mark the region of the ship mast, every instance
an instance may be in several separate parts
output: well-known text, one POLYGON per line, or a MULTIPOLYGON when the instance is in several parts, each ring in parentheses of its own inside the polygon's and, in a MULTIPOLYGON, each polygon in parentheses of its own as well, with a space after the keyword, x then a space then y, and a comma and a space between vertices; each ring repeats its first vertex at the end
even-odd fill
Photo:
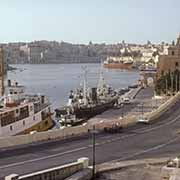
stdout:
POLYGON ((83 67, 84 73, 83 87, 83 101, 86 106, 87 104, 87 68, 85 67, 83 67))
POLYGON ((98 84, 97 89, 98 94, 100 94, 104 93, 104 89, 106 85, 103 74, 103 67, 101 63, 101 65, 100 72, 98 84))

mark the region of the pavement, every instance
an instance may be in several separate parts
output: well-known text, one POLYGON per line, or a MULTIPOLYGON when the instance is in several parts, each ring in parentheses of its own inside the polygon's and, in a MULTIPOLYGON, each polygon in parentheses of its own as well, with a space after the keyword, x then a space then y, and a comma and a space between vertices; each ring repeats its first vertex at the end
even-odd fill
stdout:
MULTIPOLYGON (((123 118, 125 116, 140 116, 144 114, 145 113, 150 112, 157 108, 158 107, 168 99, 166 98, 158 99, 154 99, 154 92, 153 88, 148 88, 150 87, 143 89, 142 88, 139 92, 135 97, 135 99, 133 99, 132 98, 131 103, 127 103, 125 104, 119 108, 115 109, 111 109, 101 114, 94 117, 89 120, 88 121, 89 124, 96 124, 100 122, 105 122, 123 118)), ((136 89, 135 90, 136 92, 136 89)))
POLYGON ((100 174, 98 178, 95 179, 100 180, 126 180, 124 179, 133 180, 158 180, 162 179, 161 172, 162 165, 160 164, 149 164, 148 162, 143 164, 139 164, 138 162, 133 162, 136 163, 134 166, 131 166, 123 168, 116 170, 105 172, 100 174))
MULTIPOLYGON (((146 125, 140 124, 122 130, 122 132, 117 134, 103 133, 96 134, 96 164, 102 163, 115 160, 118 161, 138 159, 149 158, 171 157, 175 157, 179 153, 180 143, 180 136, 177 132, 179 131, 180 127, 180 112, 179 110, 180 102, 177 102, 175 105, 159 118, 159 121, 154 122, 151 124, 146 125)), ((44 169, 45 169, 75 161, 81 157, 90 157, 90 163, 92 163, 92 136, 93 135, 89 134, 84 136, 71 139, 67 141, 57 140, 55 141, 29 145, 22 148, 10 149, 9 150, 3 149, 0 150, 0 177, 14 173, 21 174, 21 175, 44 169)))

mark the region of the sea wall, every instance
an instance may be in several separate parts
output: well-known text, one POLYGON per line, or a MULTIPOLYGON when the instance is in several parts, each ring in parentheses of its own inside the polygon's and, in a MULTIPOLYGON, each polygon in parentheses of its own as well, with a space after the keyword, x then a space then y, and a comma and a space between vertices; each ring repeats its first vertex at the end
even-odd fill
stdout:
MULTIPOLYGON (((39 132, 32 134, 21 135, 15 136, 4 137, 0 138, 0 148, 4 148, 16 146, 41 142, 51 140, 62 140, 70 138, 76 136, 80 136, 88 133, 92 128, 93 130, 93 124, 85 124, 87 125, 83 125, 72 127, 67 127, 63 129, 59 129, 51 130, 44 132, 39 132)), ((107 122, 99 123, 95 125, 96 130, 102 131, 105 127, 111 127, 114 125, 118 125, 124 127, 126 127, 131 124, 134 124, 135 120, 135 117, 133 116, 128 116, 123 119, 123 120, 118 119, 113 121, 107 122)))
MULTIPOLYGON (((76 161, 78 162, 75 162, 61 166, 56 167, 40 171, 29 174, 23 175, 24 176, 20 176, 17 174, 12 174, 8 176, 5 177, 5 180, 40 180, 38 179, 45 180, 62 180, 69 177, 78 172, 79 172, 75 177, 76 177, 76 180, 82 178, 82 174, 80 172, 86 169, 88 169, 89 161, 89 159, 87 158, 81 158, 76 161)), ((88 174, 91 179, 91 174, 88 170, 88 174)), ((84 175, 87 175, 87 173, 84 173, 84 175)))
MULTIPOLYGON (((4 148, 22 145, 30 144, 51 140, 62 140, 70 138, 76 136, 80 136, 86 134, 92 129, 93 129, 93 124, 88 124, 74 127, 67 127, 63 129, 51 130, 44 132, 39 132, 34 134, 30 134, 14 136, 0 138, 0 148, 4 148)), ((105 127, 112 127, 115 125, 125 128, 127 127, 135 124, 137 120, 136 116, 129 115, 121 119, 117 119, 107 122, 100 122, 95 124, 95 128, 98 130, 104 130, 105 127)), ((152 112, 145 114, 150 121, 156 120, 159 117, 170 108, 178 101, 180 100, 180 93, 177 93, 176 95, 172 97, 163 104, 158 108, 152 112)))
POLYGON ((165 112, 171 108, 174 104, 180 100, 180 92, 179 92, 174 96, 173 96, 168 100, 156 109, 155 110, 151 112, 146 114, 145 116, 150 120, 148 121, 153 121, 157 119, 165 112))

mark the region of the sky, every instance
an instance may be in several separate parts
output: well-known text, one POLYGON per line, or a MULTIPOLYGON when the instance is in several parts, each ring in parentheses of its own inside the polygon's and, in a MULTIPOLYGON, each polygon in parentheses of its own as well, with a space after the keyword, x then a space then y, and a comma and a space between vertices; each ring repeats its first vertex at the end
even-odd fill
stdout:
POLYGON ((62 41, 74 43, 82 43, 87 44, 90 40, 94 43, 117 43, 122 41, 136 43, 146 43, 148 39, 152 42, 156 43, 164 41, 169 42, 176 39, 180 31, 180 0, 0 0, 0 43, 25 41, 26 42, 37 40, 49 40, 62 41))

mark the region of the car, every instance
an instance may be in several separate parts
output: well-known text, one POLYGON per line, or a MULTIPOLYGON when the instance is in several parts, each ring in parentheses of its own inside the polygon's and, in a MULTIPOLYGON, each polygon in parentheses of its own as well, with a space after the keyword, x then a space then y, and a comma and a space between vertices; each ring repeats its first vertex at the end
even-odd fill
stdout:
POLYGON ((126 104, 130 104, 130 98, 128 97, 124 97, 123 99, 123 103, 126 104))
POLYGON ((143 123, 148 124, 149 122, 149 118, 145 117, 139 117, 137 121, 139 123, 143 123))

